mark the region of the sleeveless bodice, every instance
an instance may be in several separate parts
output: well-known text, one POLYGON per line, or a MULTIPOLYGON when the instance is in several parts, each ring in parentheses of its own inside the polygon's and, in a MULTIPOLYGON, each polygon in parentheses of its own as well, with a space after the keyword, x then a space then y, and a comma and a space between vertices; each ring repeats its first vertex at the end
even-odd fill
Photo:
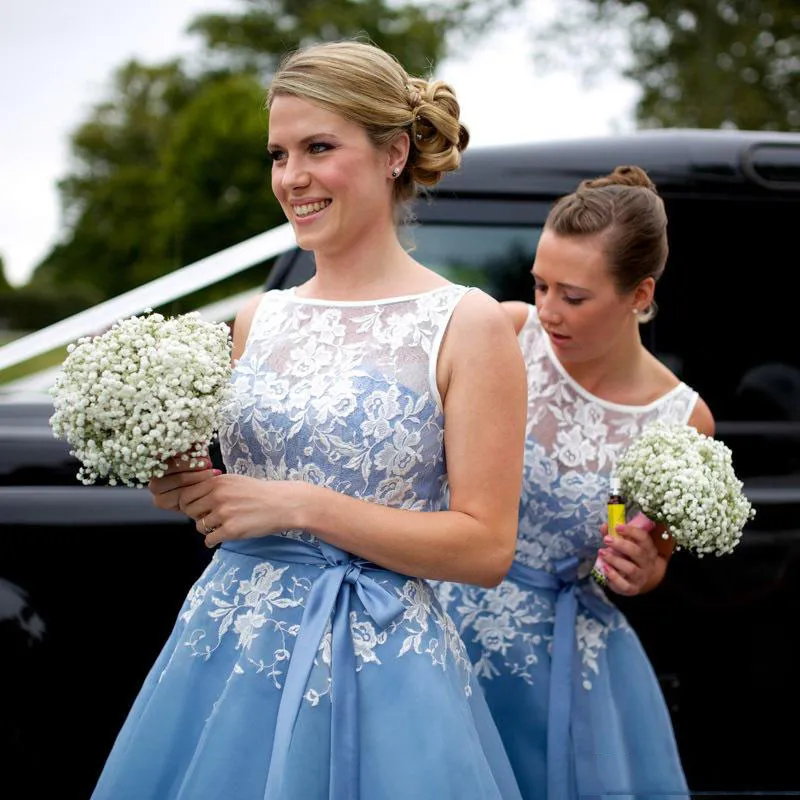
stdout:
POLYGON ((436 384, 436 362, 443 335, 456 303, 469 289, 450 285, 423 294, 386 300, 350 302, 317 301, 297 297, 293 289, 266 292, 254 317, 244 353, 234 368, 231 399, 224 410, 219 436, 227 471, 265 479, 309 481, 364 500, 399 508, 423 511, 440 511, 448 493, 443 448, 443 411, 436 384))
POLYGON ((594 562, 600 542, 598 528, 604 521, 610 474, 619 455, 644 426, 657 420, 687 423, 697 399, 697 393, 682 382, 656 401, 644 406, 621 405, 601 400, 585 390, 569 376, 554 353, 549 339, 541 325, 535 307, 530 306, 528 318, 518 336, 527 361, 528 407, 525 462, 516 560, 528 567, 552 571, 554 562, 567 556, 578 556, 585 571, 594 562))

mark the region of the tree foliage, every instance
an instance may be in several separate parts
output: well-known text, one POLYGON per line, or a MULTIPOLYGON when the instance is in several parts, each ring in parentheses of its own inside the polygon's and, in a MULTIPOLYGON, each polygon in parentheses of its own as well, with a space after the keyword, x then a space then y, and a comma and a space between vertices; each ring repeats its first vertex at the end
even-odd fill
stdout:
POLYGON ((99 289, 103 297, 109 297, 138 285, 138 274, 163 272, 176 265, 170 251, 162 243, 169 238, 163 228, 165 175, 162 166, 162 154, 176 120, 191 98, 200 90, 196 82, 188 79, 178 61, 151 67, 132 60, 119 68, 113 79, 110 98, 98 104, 71 138, 73 170, 59 185, 66 236, 46 257, 34 274, 32 283, 63 287, 81 285, 99 289))
POLYGON ((198 16, 189 27, 191 31, 203 37, 208 53, 220 57, 229 68, 257 71, 266 81, 274 71, 282 54, 315 41, 328 41, 357 36, 364 37, 397 57, 411 75, 427 76, 453 45, 469 42, 500 21, 504 12, 521 5, 524 0, 250 0, 245 11, 239 14, 209 14, 198 16))
MULTIPOLYGON (((188 26, 204 43, 198 67, 178 60, 152 65, 130 60, 115 71, 107 97, 97 104, 71 137, 72 167, 60 184, 64 233, 62 239, 36 269, 30 283, 31 302, 42 299, 42 316, 57 318, 128 290, 273 227, 285 218, 270 191, 266 143, 267 113, 264 106, 266 84, 283 53, 305 43, 357 36, 369 39, 395 55, 412 74, 428 75, 445 53, 446 36, 459 32, 468 37, 483 29, 501 8, 516 5, 521 0, 442 0, 438 3, 407 0, 248 0, 241 13, 201 15, 188 26)), ((253 284, 252 275, 215 291, 217 296, 253 284)), ((215 292, 212 288, 201 299, 213 299, 215 292)))
POLYGON ((783 0, 562 0, 557 20, 538 32, 535 38, 540 65, 580 67, 594 74, 610 65, 637 82, 642 91, 636 112, 642 127, 691 127, 708 128, 731 127, 760 130, 800 130, 800 4, 783 0))
POLYGON ((207 73, 191 79, 178 62, 149 67, 134 61, 123 66, 116 74, 113 97, 97 106, 88 121, 78 128, 71 140, 75 163, 72 173, 59 184, 69 233, 36 270, 32 283, 72 288, 85 286, 87 300, 100 292, 100 299, 111 297, 248 238, 276 224, 282 216, 268 189, 268 162, 265 145, 266 117, 263 86, 252 74, 207 73))

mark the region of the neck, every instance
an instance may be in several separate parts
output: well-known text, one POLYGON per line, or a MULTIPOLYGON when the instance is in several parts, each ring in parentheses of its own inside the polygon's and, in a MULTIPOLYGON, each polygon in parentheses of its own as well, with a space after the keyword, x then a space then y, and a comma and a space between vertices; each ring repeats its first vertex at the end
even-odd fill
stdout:
POLYGON ((562 363, 565 370, 581 387, 597 397, 608 399, 635 387, 650 354, 642 344, 637 323, 636 328, 620 337, 613 347, 601 356, 587 361, 562 363))
POLYGON ((321 298, 339 300, 375 299, 416 292, 428 288, 420 283, 424 269, 410 257, 399 242, 395 229, 391 226, 383 229, 371 230, 337 251, 315 251, 316 274, 307 284, 308 292, 321 298))

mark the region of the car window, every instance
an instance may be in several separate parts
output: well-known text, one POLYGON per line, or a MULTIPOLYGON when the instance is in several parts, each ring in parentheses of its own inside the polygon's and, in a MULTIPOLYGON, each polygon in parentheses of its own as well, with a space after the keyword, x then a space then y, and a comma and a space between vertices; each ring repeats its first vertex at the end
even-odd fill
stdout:
POLYGON ((655 294, 660 308, 654 322, 656 351, 690 384, 697 386, 722 418, 800 420, 800 352, 797 346, 797 308, 791 255, 796 249, 796 222, 800 207, 799 202, 721 200, 683 199, 669 205, 670 253, 666 269, 655 294), (761 384, 764 398, 755 400, 755 387, 761 384), (765 417, 758 406, 770 405, 772 412, 765 417))
POLYGON ((657 287, 658 315, 652 323, 651 340, 656 355, 705 398, 718 422, 718 432, 733 449, 738 474, 742 477, 768 480, 772 486, 779 475, 786 486, 798 486, 800 471, 800 350, 797 346, 797 300, 792 288, 795 278, 791 254, 796 250, 796 222, 800 209, 799 200, 780 197, 742 199, 732 198, 685 198, 668 202, 670 253, 665 272, 657 287))
POLYGON ((451 281, 480 288, 499 300, 526 300, 533 303, 533 286, 530 271, 541 228, 533 225, 463 225, 426 222, 401 230, 401 238, 404 243, 413 247, 412 253, 415 259, 438 272, 451 281))

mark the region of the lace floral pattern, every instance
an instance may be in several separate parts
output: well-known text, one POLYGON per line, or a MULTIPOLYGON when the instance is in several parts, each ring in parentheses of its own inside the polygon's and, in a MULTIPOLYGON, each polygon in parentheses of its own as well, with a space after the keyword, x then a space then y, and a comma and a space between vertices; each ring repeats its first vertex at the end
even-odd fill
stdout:
POLYGON ((323 306, 295 299, 290 292, 270 292, 263 298, 245 354, 233 371, 234 397, 225 408, 219 436, 229 470, 262 479, 302 480, 385 505, 419 511, 440 510, 446 491, 443 452, 443 418, 431 365, 454 304, 467 291, 464 287, 450 286, 407 301, 369 305, 323 306))
MULTIPOLYGON (((249 567, 250 558, 243 558, 241 566, 224 565, 217 550, 203 580, 197 583, 188 598, 180 618, 184 626, 182 642, 192 656, 207 661, 228 640, 240 655, 233 668, 234 674, 243 674, 247 669, 266 676, 275 689, 282 688, 295 640, 300 630, 300 621, 314 577, 297 577, 288 565, 276 566, 266 560, 249 567)), ((417 655, 427 657, 432 665, 443 670, 450 666, 460 671, 466 695, 471 693, 470 679, 471 666, 464 644, 450 617, 443 611, 428 583, 418 579, 402 579, 398 575, 395 584, 389 587, 405 606, 405 612, 381 632, 363 611, 351 610, 349 620, 358 671, 373 665, 380 666, 384 659, 417 655)), ((330 622, 318 648, 315 670, 304 697, 313 707, 331 693, 331 627, 330 622)))
MULTIPOLYGON (((458 630, 471 654, 476 677, 488 682, 501 675, 516 677, 531 685, 535 684, 537 667, 542 666, 549 671, 555 616, 554 604, 549 596, 534 590, 524 590, 514 581, 506 580, 493 590, 444 582, 437 584, 437 594, 444 610, 458 621, 458 630)), ((599 674, 599 656, 613 630, 628 634, 633 631, 621 613, 614 613, 610 624, 605 624, 588 613, 578 612, 576 625, 582 687, 586 690, 593 688, 592 676, 599 674)))
MULTIPOLYGON (((539 323, 535 307, 530 307, 529 318, 518 337, 526 357, 529 403, 516 561, 528 568, 553 573, 555 563, 572 556, 578 558, 582 586, 608 607, 605 623, 579 604, 576 631, 582 686, 590 691, 611 633, 632 634, 632 628, 596 585, 585 579, 600 547, 599 526, 604 522, 609 475, 620 452, 643 427, 656 419, 686 423, 698 395, 683 383, 649 406, 635 407, 606 403, 585 392, 560 366, 539 323)), ((554 593, 525 588, 508 579, 493 590, 447 583, 436 584, 437 594, 445 609, 452 615, 465 642, 479 678, 486 681, 502 675, 515 677, 534 685, 538 667, 549 671, 555 615, 554 593)))
MULTIPOLYGON (((451 285, 416 296, 364 303, 331 303, 298 298, 292 290, 266 292, 257 310, 243 356, 233 368, 231 397, 224 409, 219 438, 227 471, 266 480, 296 480, 312 483, 371 502, 419 512, 441 510, 447 498, 447 482, 443 448, 443 414, 434 375, 438 350, 453 309, 469 288, 451 285)), ((216 553, 209 572, 197 585, 185 606, 183 643, 194 658, 209 659, 225 642, 239 652, 235 672, 254 671, 267 677, 275 689, 281 690, 309 593, 320 568, 305 565, 280 565, 249 550, 247 556, 228 550, 224 557, 216 553)), ((423 657, 438 669, 459 669, 466 693, 470 691, 471 666, 464 645, 451 619, 443 612, 427 582, 383 572, 389 576, 387 588, 400 599, 406 611, 381 631, 356 600, 349 618, 358 671, 379 668, 389 659, 423 657)), ((304 699, 313 706, 333 690, 330 683, 331 627, 322 639, 304 699)), ((315 536, 302 531, 285 531, 279 534, 317 547, 315 536)))
POLYGON ((686 423, 696 402, 697 394, 683 383, 649 406, 623 406, 604 402, 587 393, 566 374, 550 349, 549 341, 539 323, 535 308, 531 307, 529 318, 519 335, 521 346, 526 354, 529 402, 525 462, 516 560, 528 567, 552 571, 553 561, 576 554, 582 562, 593 561, 600 543, 598 529, 604 518, 608 479, 619 453, 644 426, 656 420, 686 423))

